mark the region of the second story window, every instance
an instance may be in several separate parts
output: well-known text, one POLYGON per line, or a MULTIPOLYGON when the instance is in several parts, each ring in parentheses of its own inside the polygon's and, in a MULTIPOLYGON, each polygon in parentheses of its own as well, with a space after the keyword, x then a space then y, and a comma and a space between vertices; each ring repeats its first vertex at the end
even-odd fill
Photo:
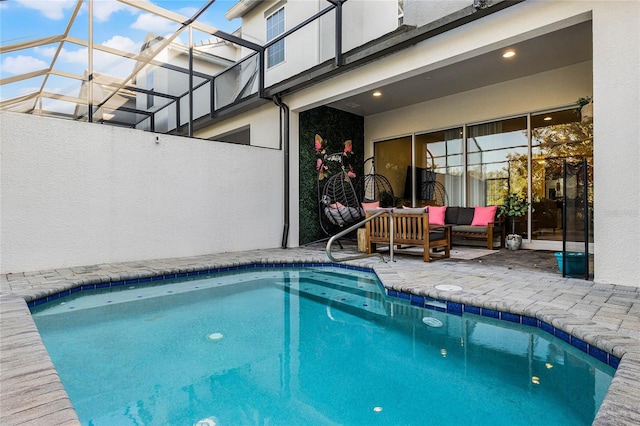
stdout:
MULTIPOLYGON (((280 8, 279 10, 268 16, 266 21, 267 31, 267 41, 272 40, 285 32, 285 23, 284 8, 280 8)), ((267 67, 270 68, 284 61, 285 41, 284 38, 268 48, 267 53, 267 67)))

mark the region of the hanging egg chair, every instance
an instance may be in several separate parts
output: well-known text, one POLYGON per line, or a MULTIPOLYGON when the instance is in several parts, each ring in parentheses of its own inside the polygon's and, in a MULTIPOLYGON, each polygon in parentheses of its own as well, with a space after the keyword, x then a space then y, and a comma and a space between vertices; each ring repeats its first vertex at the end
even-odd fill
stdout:
POLYGON ((343 228, 364 219, 364 213, 351 179, 349 176, 342 163, 342 153, 337 153, 326 156, 321 167, 319 169, 319 173, 323 173, 322 179, 318 178, 318 189, 319 211, 320 224, 323 231, 326 235, 331 235, 336 228, 343 228), (334 162, 339 167, 339 171, 327 178, 323 176, 326 172, 325 164, 329 164, 329 162, 334 162))

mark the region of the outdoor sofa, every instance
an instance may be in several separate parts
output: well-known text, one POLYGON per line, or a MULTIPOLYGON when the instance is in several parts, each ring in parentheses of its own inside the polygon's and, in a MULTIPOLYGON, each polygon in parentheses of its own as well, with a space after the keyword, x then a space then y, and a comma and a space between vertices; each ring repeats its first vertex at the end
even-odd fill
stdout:
POLYGON ((480 207, 457 207, 453 206, 435 207, 429 207, 432 218, 437 215, 442 216, 442 210, 444 210, 444 225, 451 225, 451 231, 454 244, 463 244, 467 242, 479 240, 485 242, 487 249, 492 250, 495 248, 495 240, 499 239, 500 247, 505 247, 505 242, 506 232, 504 220, 498 217, 498 210, 497 206, 480 207))

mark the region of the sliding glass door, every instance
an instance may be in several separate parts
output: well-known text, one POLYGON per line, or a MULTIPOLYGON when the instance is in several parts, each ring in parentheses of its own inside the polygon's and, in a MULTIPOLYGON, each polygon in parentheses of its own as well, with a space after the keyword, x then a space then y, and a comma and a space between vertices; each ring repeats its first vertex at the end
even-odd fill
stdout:
MULTIPOLYGON (((468 126, 467 131, 467 182, 469 206, 479 206, 500 205, 509 193, 516 193, 526 196, 528 187, 528 149, 527 116, 468 126)), ((527 216, 515 219, 515 232, 527 239, 527 216)))
POLYGON ((416 155, 415 169, 416 183, 416 206, 433 205, 443 205, 460 206, 464 205, 464 160, 463 129, 461 127, 451 129, 415 135, 416 155))
MULTIPOLYGON (((438 205, 461 206, 478 206, 501 205, 508 193, 517 193, 529 198, 533 212, 515 220, 515 231, 525 239, 562 241, 562 200, 572 203, 578 202, 574 182, 566 182, 567 193, 562 192, 565 185, 562 175, 564 161, 574 165, 586 158, 589 165, 593 163, 593 136, 591 124, 583 124, 573 108, 549 113, 528 115, 430 132, 419 133, 374 143, 375 172, 387 177, 392 184, 397 205, 414 206, 438 205)), ((589 218, 579 213, 568 219, 572 228, 579 229, 585 220, 592 221, 593 199, 593 168, 589 167, 587 177, 589 218)))
POLYGON ((411 202, 411 188, 413 183, 407 170, 411 170, 412 158, 412 136, 408 136, 374 143, 375 173, 386 177, 389 181, 392 187, 396 200, 396 204, 400 205, 411 202), (404 193, 408 185, 408 193, 404 193))

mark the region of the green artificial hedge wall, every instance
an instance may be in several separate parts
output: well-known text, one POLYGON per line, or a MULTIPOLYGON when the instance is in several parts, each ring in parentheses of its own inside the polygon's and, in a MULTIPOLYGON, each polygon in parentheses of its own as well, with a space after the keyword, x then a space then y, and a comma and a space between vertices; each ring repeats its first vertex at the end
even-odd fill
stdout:
POLYGON ((300 211, 299 222, 300 231, 299 244, 306 244, 327 237, 320 227, 318 213, 318 173, 316 166, 318 155, 315 149, 315 134, 321 135, 327 154, 343 152, 347 139, 352 141, 353 154, 349 160, 356 175, 354 186, 363 174, 364 148, 364 121, 363 117, 327 107, 320 107, 299 114, 299 129, 300 137, 299 156, 300 160, 299 169, 299 184, 300 192, 299 207, 300 211))

